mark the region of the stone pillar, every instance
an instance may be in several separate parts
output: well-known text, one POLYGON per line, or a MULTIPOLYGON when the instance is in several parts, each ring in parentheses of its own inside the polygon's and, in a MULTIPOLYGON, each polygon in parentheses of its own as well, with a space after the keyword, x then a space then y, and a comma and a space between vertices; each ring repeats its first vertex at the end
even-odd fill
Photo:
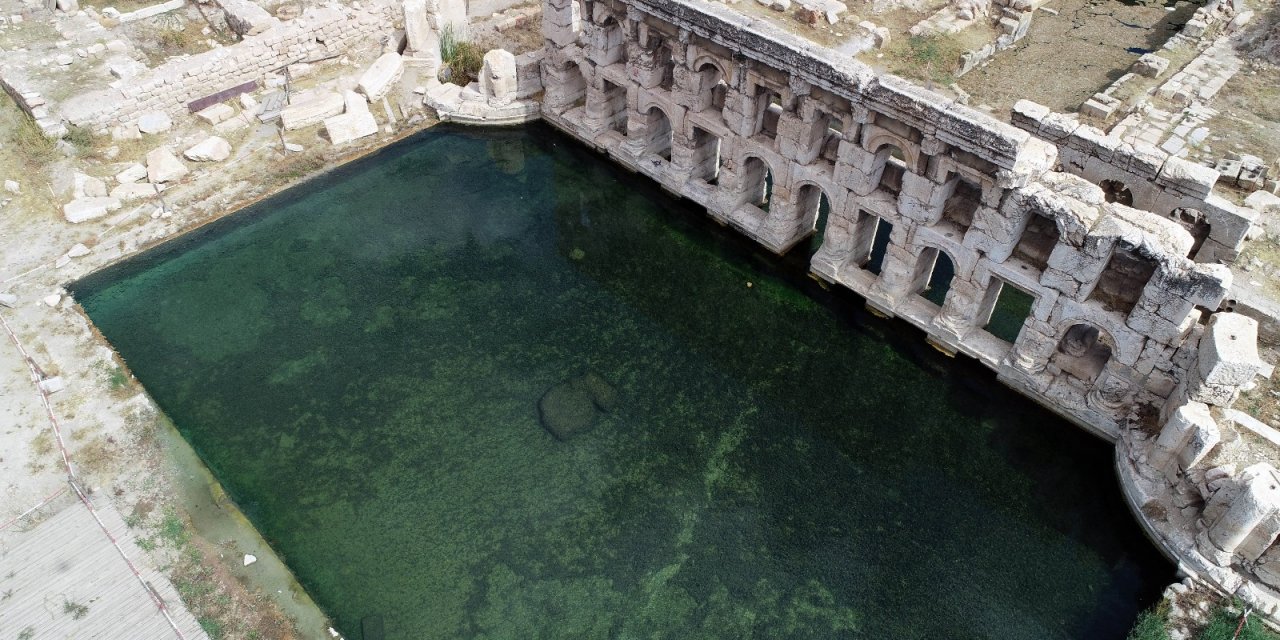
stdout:
POLYGON ((564 47, 577 41, 582 29, 582 18, 579 5, 575 0, 543 0, 542 30, 544 37, 558 47, 564 47))
POLYGON ((438 72, 440 64, 439 34, 433 26, 427 7, 427 0, 404 0, 403 5, 407 45, 405 56, 409 63, 424 67, 429 73, 429 77, 433 77, 438 72))
POLYGON ((481 93, 486 97, 490 106, 497 107, 506 106, 514 100, 517 92, 517 83, 515 57, 509 52, 502 49, 495 49, 486 53, 483 59, 483 65, 480 80, 481 93))
POLYGON ((1175 479, 1178 472, 1193 468, 1220 442, 1220 433, 1207 405, 1197 402, 1189 402, 1176 409, 1162 428, 1147 459, 1146 463, 1171 480, 1175 479))
POLYGON ((1188 374, 1187 394, 1190 400, 1216 406, 1230 406, 1243 388, 1251 384, 1254 378, 1265 366, 1257 354, 1257 321, 1237 313, 1215 313, 1211 317, 1199 344, 1196 367, 1188 374))
POLYGON ((436 18, 436 26, 442 33, 448 28, 457 40, 467 40, 469 35, 466 0, 430 0, 435 6, 427 5, 430 12, 433 8, 436 18))
POLYGON ((1251 556, 1260 555, 1280 531, 1277 525, 1277 515, 1280 511, 1280 482, 1277 478, 1276 470, 1267 463, 1259 463, 1246 469, 1239 477, 1240 486, 1226 511, 1209 526, 1203 536, 1198 539, 1202 552, 1223 566, 1230 564, 1232 558, 1247 547, 1251 556))
POLYGON ((1053 330, 1043 323, 1033 320, 1033 326, 1024 326, 1008 356, 1008 362, 1023 373, 1030 375, 1037 374, 1043 371, 1057 346, 1057 340, 1047 332, 1053 330))

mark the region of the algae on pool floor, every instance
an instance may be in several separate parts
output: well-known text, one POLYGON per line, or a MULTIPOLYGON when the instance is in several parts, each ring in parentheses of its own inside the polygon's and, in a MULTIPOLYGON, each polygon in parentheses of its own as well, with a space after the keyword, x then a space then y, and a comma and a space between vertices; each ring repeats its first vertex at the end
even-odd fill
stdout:
POLYGON ((495 132, 437 129, 76 284, 80 303, 246 512, 349 638, 358 638, 362 619, 381 616, 388 638, 1118 638, 1172 575, 1123 507, 1108 448, 1005 389, 979 368, 902 346, 924 342, 887 322, 855 323, 852 300, 802 291, 803 267, 752 253, 744 242, 541 126, 495 132), (546 398, 559 388, 552 407, 567 438, 544 428, 546 398))

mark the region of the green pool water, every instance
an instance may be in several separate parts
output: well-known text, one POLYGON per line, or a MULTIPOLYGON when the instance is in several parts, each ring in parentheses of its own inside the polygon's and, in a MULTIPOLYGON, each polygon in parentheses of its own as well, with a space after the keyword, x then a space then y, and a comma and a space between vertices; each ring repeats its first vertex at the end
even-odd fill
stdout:
POLYGON ((345 636, 359 640, 363 622, 382 622, 387 638, 816 639, 1119 638, 1174 574, 1144 538, 1122 502, 1108 447, 1007 390, 976 364, 932 353, 917 330, 865 316, 855 296, 826 291, 806 277, 804 254, 778 260, 547 128, 484 131, 438 128, 74 284, 76 299, 345 636))

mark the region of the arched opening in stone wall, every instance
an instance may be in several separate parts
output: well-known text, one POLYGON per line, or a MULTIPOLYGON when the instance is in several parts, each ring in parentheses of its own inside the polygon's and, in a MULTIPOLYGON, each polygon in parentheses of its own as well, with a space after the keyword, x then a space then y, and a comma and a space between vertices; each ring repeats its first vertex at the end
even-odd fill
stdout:
POLYGON ((622 27, 618 20, 612 15, 607 15, 599 22, 598 27, 595 31, 595 47, 598 51, 596 61, 598 65, 608 65, 624 61, 626 57, 626 45, 622 27))
POLYGON ((876 150, 876 165, 881 168, 878 184, 880 188, 896 196, 900 193, 906 168, 906 157, 901 148, 892 144, 884 144, 876 150))
POLYGON ((881 274, 884 256, 890 243, 893 225, 880 217, 860 209, 854 227, 853 249, 850 260, 859 267, 869 272, 877 275, 881 274))
POLYGON ((801 216, 803 229, 813 229, 809 239, 808 255, 812 256, 817 253, 822 244, 831 207, 830 201, 822 189, 813 184, 805 184, 797 191, 797 214, 801 216))
POLYGON ((1200 210, 1188 208, 1178 208, 1171 212, 1170 217, 1186 228, 1193 238, 1193 244, 1188 253, 1188 258, 1195 258, 1211 231, 1208 221, 1200 210))
POLYGON ((1134 201, 1132 193, 1125 184, 1117 180, 1112 180, 1104 180, 1098 185, 1103 189, 1105 201, 1127 206, 1132 206, 1134 201))
POLYGON ((705 61, 694 71, 699 77, 698 86, 702 88, 703 94, 698 97, 698 104, 701 109, 712 109, 723 112, 728 86, 724 74, 718 66, 709 61, 705 61))
POLYGON ((913 276, 911 291, 941 307, 943 304, 955 273, 955 266, 948 254, 934 247, 926 247, 920 253, 913 276))
POLYGON ((1113 355, 1113 341, 1110 335, 1091 324, 1081 323, 1071 326, 1064 334, 1049 361, 1063 372, 1086 383, 1093 383, 1102 372, 1113 355))
POLYGON ((659 83, 659 87, 666 91, 671 91, 674 86, 674 59, 672 50, 669 45, 664 44, 656 50, 657 58, 662 67, 662 78, 659 83))
POLYGON ((1060 238, 1060 233, 1055 221, 1045 216, 1034 213, 1029 216, 1026 225, 1013 251, 1013 256, 1033 268, 1041 272, 1045 270, 1050 256, 1060 238))
POLYGON ((1016 341, 1027 318, 1031 314, 1035 301, 1034 295, 998 278, 992 278, 981 307, 980 317, 983 328, 992 335, 1011 344, 1016 341))
POLYGON ((643 125, 646 137, 646 144, 645 151, 646 155, 657 155, 668 162, 671 158, 671 151, 673 139, 673 132, 671 122, 664 111, 656 106, 652 106, 643 113, 643 125))
POLYGON ((692 158, 693 170, 692 177, 703 180, 710 184, 717 184, 723 163, 720 138, 701 128, 694 126, 692 130, 692 158))
POLYGON ((628 124, 627 91, 625 86, 618 85, 606 79, 602 79, 602 97, 601 104, 598 109, 607 129, 617 131, 626 137, 628 124))
POLYGON ((568 62, 563 72, 564 81, 558 91, 559 105, 561 112, 584 106, 586 102, 587 82, 578 64, 573 62, 568 62))
POLYGON ((944 204, 942 220, 957 228, 962 236, 973 223, 974 216, 981 203, 982 191, 980 186, 960 176, 954 186, 953 191, 944 204))
POLYGON ((829 118, 827 131, 823 142, 819 157, 828 161, 834 164, 838 159, 839 144, 843 137, 844 124, 841 120, 833 116, 829 118))
POLYGON ((743 178, 742 183, 743 191, 747 196, 746 202, 768 212, 773 189, 773 174, 767 163, 761 158, 754 156, 748 156, 745 161, 743 167, 743 178))
POLYGON ((757 93, 756 98, 757 109, 756 132, 770 139, 775 139, 777 135, 777 127, 782 111, 781 98, 780 94, 764 86, 757 86, 757 93))
POLYGON ((1156 262, 1141 255, 1131 248, 1117 244, 1113 250, 1112 255, 1093 289, 1088 296, 1088 300, 1097 301, 1109 310, 1126 316, 1131 312, 1149 280, 1155 274, 1156 262))

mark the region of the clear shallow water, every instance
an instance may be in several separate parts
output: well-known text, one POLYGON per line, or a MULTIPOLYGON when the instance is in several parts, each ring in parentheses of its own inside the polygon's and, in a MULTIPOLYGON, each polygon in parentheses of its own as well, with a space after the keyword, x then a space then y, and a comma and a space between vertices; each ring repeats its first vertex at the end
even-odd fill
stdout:
POLYGON ((493 132, 440 128, 77 283, 77 299, 233 496, 349 639, 359 639, 363 620, 381 616, 388 638, 896 638, 1117 639, 1174 574, 1143 537, 1120 499, 1107 446, 1008 391, 975 364, 934 355, 917 332, 864 316, 855 297, 826 293, 804 275, 803 256, 780 262, 543 127, 493 132))

